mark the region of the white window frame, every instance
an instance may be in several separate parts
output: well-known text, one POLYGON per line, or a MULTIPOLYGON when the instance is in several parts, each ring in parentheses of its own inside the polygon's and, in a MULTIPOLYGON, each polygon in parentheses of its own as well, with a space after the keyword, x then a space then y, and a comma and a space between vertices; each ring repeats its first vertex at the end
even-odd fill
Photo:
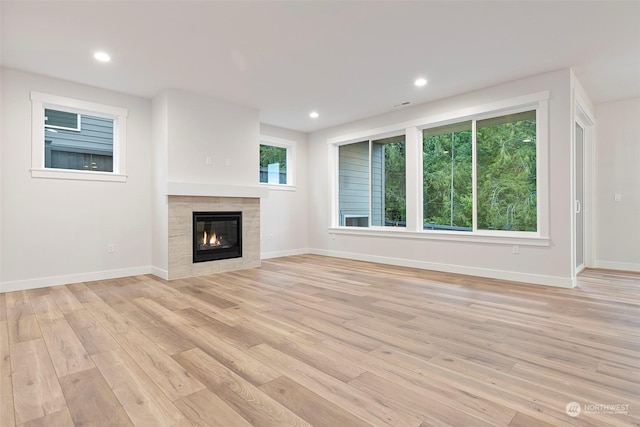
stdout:
MULTIPOLYGON (((263 135, 261 135, 260 138, 259 145, 266 145, 286 149, 286 168, 287 173, 286 176, 287 180, 286 184, 258 182, 262 186, 274 190, 296 191, 295 171, 296 149, 296 143, 297 142, 281 138, 263 135)), ((258 172, 258 180, 260 180, 258 172)))
MULTIPOLYGON (((541 92, 459 110, 332 138, 327 141, 329 153, 329 232, 333 234, 349 234, 393 237, 398 236, 415 239, 424 239, 534 246, 549 246, 549 109, 548 102, 550 95, 549 91, 541 92), (474 201, 473 231, 423 230, 423 195, 422 130, 468 120, 475 121, 529 110, 536 110, 536 127, 537 149, 536 154, 537 194, 537 231, 533 232, 494 230, 477 230, 477 203, 475 190, 473 195, 474 201), (339 226, 338 197, 339 170, 338 153, 339 146, 396 133, 400 130, 404 130, 406 137, 407 226, 405 230, 392 227, 355 227, 339 226)), ((476 138, 474 125, 472 180, 476 188, 476 171, 475 150, 476 138)))
POLYGON ((128 113, 127 109, 44 93, 31 91, 32 109, 32 154, 31 177, 36 178, 63 179, 97 181, 125 182, 127 178, 126 169, 126 124, 128 113), (45 108, 74 113, 84 115, 107 118, 113 120, 113 172, 49 168, 45 168, 45 127, 44 112, 45 108))

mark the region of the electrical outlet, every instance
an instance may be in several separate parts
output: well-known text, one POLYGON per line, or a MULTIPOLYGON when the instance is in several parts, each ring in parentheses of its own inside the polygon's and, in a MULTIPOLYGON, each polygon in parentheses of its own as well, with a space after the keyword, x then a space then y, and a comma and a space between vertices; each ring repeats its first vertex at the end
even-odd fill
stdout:
POLYGON ((109 243, 107 246, 107 252, 110 253, 114 253, 116 249, 114 243, 109 243))
POLYGON ((515 254, 519 254, 519 246, 517 245, 513 245, 512 249, 512 253, 515 254))
POLYGON ((206 165, 212 165, 212 157, 210 156, 206 156, 206 165))
POLYGON ((621 202, 622 200, 622 195, 618 193, 614 194, 614 201, 617 202, 621 202))

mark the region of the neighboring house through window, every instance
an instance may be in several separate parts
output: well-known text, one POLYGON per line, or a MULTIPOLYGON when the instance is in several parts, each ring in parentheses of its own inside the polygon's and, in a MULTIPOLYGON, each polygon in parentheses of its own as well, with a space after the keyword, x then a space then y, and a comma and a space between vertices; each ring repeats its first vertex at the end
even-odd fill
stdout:
POLYGON ((58 96, 32 92, 33 135, 32 176, 40 178, 54 178, 117 181, 126 181, 126 109, 58 96))
POLYGON ((346 226, 365 227, 370 226, 385 226, 406 227, 406 173, 405 140, 404 135, 400 135, 339 146, 339 225, 346 226))

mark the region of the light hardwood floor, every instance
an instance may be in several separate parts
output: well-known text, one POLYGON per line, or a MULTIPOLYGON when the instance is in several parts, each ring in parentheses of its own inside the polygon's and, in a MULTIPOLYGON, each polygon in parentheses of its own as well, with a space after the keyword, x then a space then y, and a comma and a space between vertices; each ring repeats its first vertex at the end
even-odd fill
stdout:
POLYGON ((261 268, 168 282, 148 275, 0 294, 0 426, 262 426, 519 426, 640 426, 640 275, 586 270, 575 289, 559 289, 307 255, 264 261, 261 268), (566 405, 575 400, 583 411, 576 417, 567 416, 566 405), (593 405, 618 405, 618 413, 609 413, 616 408, 593 405))

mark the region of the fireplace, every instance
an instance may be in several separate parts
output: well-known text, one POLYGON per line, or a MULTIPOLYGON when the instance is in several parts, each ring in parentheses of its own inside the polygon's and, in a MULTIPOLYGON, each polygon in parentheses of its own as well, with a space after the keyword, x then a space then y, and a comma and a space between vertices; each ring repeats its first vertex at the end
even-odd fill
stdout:
POLYGON ((193 212, 193 263, 242 257, 242 212, 193 212))

